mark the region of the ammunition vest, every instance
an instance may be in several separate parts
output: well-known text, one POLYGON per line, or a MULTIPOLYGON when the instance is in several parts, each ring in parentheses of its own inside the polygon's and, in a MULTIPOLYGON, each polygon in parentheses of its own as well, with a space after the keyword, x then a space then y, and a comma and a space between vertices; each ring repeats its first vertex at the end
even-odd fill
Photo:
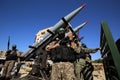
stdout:
POLYGON ((76 60, 76 58, 75 54, 76 54, 74 50, 70 47, 69 47, 62 45, 60 46, 59 46, 51 50, 50 54, 51 56, 51 60, 55 62, 61 62, 59 61, 65 62, 70 61, 68 62, 72 62, 76 60))

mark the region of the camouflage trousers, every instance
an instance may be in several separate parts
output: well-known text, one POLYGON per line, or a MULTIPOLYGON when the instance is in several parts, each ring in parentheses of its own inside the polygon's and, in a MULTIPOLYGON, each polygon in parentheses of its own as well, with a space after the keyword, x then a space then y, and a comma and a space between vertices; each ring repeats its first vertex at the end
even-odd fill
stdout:
POLYGON ((83 76, 81 72, 85 66, 86 62, 85 64, 85 59, 79 59, 74 63, 75 69, 75 73, 76 79, 74 80, 83 80, 83 76))
POLYGON ((52 66, 51 79, 52 80, 75 80, 74 69, 74 64, 70 62, 57 62, 59 63, 54 63, 52 66))
POLYGON ((11 76, 11 72, 14 66, 15 62, 15 60, 8 60, 10 61, 5 61, 4 67, 3 70, 2 77, 6 77, 10 78, 11 76))

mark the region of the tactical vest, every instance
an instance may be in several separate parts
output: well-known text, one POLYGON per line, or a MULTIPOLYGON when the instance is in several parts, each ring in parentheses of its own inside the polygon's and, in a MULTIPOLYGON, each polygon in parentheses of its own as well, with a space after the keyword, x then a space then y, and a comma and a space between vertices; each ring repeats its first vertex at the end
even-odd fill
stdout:
POLYGON ((18 56, 17 58, 17 50, 13 50, 6 56, 6 60, 17 60, 18 56))
POLYGON ((76 54, 74 50, 70 47, 69 47, 62 45, 60 46, 59 46, 51 50, 50 54, 51 56, 51 60, 55 62, 61 62, 59 61, 66 62, 68 61, 71 62, 75 61, 76 57, 75 54, 76 54))

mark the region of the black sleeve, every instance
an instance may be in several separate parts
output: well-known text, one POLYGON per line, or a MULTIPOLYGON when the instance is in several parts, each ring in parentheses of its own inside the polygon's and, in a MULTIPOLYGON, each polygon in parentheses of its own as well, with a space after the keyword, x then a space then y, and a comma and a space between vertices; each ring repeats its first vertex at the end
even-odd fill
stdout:
POLYGON ((51 49, 50 54, 51 60, 55 60, 56 54, 56 48, 52 48, 54 49, 51 49))

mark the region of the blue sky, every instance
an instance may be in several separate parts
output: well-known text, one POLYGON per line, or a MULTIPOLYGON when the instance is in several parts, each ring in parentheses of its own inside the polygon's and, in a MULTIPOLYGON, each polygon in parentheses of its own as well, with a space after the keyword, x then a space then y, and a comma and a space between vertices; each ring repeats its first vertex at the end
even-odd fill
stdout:
MULTIPOLYGON (((84 42, 90 48, 94 48, 99 47, 100 43, 100 23, 103 21, 107 21, 110 29, 112 33, 113 37, 115 41, 119 38, 120 38, 120 31, 119 33, 120 27, 120 4, 120 0, 0 0, 0 50, 6 50, 7 48, 7 44, 8 36, 10 36, 10 42, 11 40, 10 47, 11 49, 12 44, 16 44, 18 49, 23 52, 27 50, 29 45, 31 45, 33 44, 36 33, 40 30, 46 28, 55 24, 64 16, 65 16, 69 13, 83 4, 86 3, 86 7, 77 15, 70 22, 73 27, 75 27, 79 25, 85 21, 89 21, 89 23, 83 27, 80 31, 80 36, 84 36, 84 39, 81 41, 84 42)), ((100 51, 99 50, 96 54, 92 54, 92 60, 97 59, 101 57, 100 55, 100 51)))

